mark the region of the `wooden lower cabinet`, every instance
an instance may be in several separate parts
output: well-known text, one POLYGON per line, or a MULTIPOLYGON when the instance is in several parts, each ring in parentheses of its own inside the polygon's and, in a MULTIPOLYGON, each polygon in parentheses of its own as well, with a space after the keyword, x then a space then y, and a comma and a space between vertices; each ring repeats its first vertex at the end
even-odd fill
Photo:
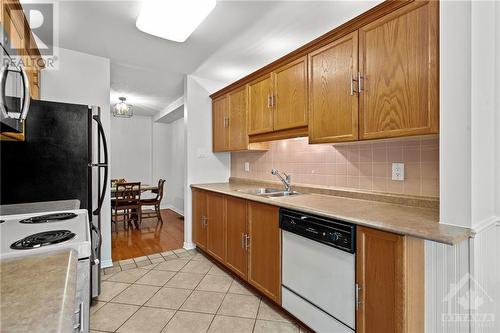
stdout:
POLYGON ((359 301, 356 316, 356 331, 361 333, 412 332, 424 332, 424 244, 422 240, 358 226, 357 231, 356 277, 359 296, 359 301))
POLYGON ((194 189, 192 191, 192 218, 193 240, 198 247, 206 251, 207 241, 207 230, 206 226, 207 206, 207 192, 194 189))
POLYGON ((251 202, 246 200, 197 189, 193 189, 193 240, 198 247, 222 263, 229 269, 274 301, 280 305, 281 275, 281 235, 279 227, 279 208, 274 206, 251 202))
MULTIPOLYGON (((356 282, 358 289, 358 304, 356 314, 356 331, 360 333, 375 333, 398 332, 415 333, 424 331, 424 244, 423 240, 364 227, 356 226, 356 282)), ((278 207, 211 192, 193 189, 193 238, 198 247, 222 263, 229 269, 276 303, 281 305, 281 233, 279 227, 279 211, 278 207)))
POLYGON ((279 225, 279 208, 274 206, 252 202, 248 202, 248 216, 249 248, 248 281, 267 296, 276 302, 281 304, 281 241, 279 225))
POLYGON ((225 262, 225 241, 224 232, 225 228, 224 224, 224 196, 216 193, 206 193, 207 221, 206 225, 207 229, 207 244, 206 251, 221 262, 225 262))
POLYGON ((226 230, 225 234, 226 238, 226 265, 242 278, 246 280, 247 274, 247 235, 247 204, 246 200, 233 197, 226 196, 225 200, 226 206, 226 230))

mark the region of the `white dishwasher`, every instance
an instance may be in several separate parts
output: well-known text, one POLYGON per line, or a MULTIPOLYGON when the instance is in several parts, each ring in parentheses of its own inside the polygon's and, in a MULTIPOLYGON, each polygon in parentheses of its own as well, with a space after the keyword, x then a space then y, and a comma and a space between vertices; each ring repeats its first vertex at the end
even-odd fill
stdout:
POLYGON ((355 280, 355 225, 342 221, 305 214, 285 209, 280 209, 280 227, 282 231, 282 306, 288 311, 318 333, 351 333, 355 331, 355 309, 356 303, 355 280))

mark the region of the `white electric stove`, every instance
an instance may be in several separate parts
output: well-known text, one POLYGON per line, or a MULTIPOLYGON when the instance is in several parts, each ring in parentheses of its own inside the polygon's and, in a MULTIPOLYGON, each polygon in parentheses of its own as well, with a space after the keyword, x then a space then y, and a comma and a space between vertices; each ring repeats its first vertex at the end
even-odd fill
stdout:
POLYGON ((77 251, 78 257, 76 284, 74 327, 74 332, 85 333, 89 332, 90 320, 89 310, 91 294, 90 278, 91 270, 91 259, 95 262, 95 255, 92 251, 91 233, 87 209, 76 210, 10 215, 0 216, 0 260, 15 258, 66 249, 73 249, 77 251))
POLYGON ((90 258, 92 250, 91 245, 91 236, 87 210, 81 209, 77 210, 13 215, 0 216, 0 259, 19 257, 34 254, 62 249, 73 249, 77 251, 79 259, 90 258))

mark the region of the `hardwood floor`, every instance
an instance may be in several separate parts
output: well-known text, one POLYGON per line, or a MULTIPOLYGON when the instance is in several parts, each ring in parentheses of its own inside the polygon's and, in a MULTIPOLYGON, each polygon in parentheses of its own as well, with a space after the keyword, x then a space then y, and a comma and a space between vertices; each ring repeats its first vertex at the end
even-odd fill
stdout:
POLYGON ((169 209, 161 209, 163 224, 158 223, 156 218, 144 218, 140 229, 131 228, 124 230, 123 222, 118 222, 118 232, 115 231, 115 225, 112 225, 112 257, 113 261, 139 257, 156 253, 182 248, 184 240, 184 223, 182 216, 169 209))

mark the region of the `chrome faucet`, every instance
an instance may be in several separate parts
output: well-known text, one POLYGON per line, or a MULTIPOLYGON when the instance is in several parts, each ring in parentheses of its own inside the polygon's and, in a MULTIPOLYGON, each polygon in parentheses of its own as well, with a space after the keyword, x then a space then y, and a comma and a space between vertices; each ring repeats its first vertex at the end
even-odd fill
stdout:
POLYGON ((286 192, 292 192, 291 187, 291 175, 289 175, 284 172, 283 173, 283 177, 278 170, 273 168, 271 171, 271 174, 277 176, 281 181, 284 184, 286 192))

